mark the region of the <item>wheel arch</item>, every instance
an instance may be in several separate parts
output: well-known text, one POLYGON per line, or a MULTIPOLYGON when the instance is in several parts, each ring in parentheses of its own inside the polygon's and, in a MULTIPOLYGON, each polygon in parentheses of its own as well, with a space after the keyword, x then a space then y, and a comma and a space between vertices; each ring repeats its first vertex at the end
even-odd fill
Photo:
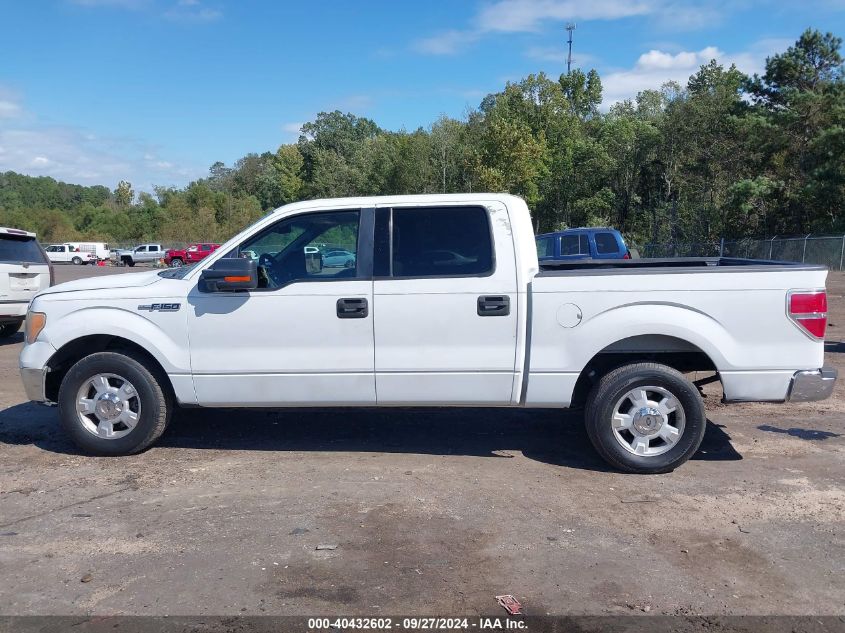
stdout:
POLYGON ((621 366, 639 362, 653 362, 668 366, 682 373, 695 371, 712 372, 718 377, 718 366, 710 354, 694 343, 680 337, 662 334, 641 334, 622 338, 606 346, 593 355, 580 372, 573 391, 571 406, 579 406, 584 404, 592 387, 598 379, 621 366))
POLYGON ((171 397, 175 396, 174 387, 165 369, 155 356, 139 344, 121 336, 105 334, 95 334, 80 337, 72 340, 61 346, 50 358, 47 364, 49 370, 46 377, 45 392, 48 401, 57 402, 60 385, 68 370, 81 359, 95 353, 107 351, 122 353, 127 352, 137 359, 147 360, 147 369, 160 380, 163 389, 167 390, 171 397))

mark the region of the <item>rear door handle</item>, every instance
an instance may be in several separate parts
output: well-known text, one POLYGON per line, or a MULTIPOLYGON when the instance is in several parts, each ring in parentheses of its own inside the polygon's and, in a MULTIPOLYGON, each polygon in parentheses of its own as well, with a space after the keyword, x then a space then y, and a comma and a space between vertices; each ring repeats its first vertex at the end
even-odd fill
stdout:
POLYGON ((477 302, 477 314, 480 316, 507 316, 510 312, 510 298, 506 295, 497 295, 495 296, 479 296, 477 302))
POLYGON ((336 307, 337 316, 342 319, 359 318, 366 318, 368 315, 368 302, 366 298, 342 298, 337 300, 336 307))

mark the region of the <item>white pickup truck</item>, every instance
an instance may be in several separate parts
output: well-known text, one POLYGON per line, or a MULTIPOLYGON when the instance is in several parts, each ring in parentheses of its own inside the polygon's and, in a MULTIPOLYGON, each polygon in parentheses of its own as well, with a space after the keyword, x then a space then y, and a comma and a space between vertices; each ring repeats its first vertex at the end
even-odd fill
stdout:
POLYGON ((467 194, 304 201, 282 207, 240 233, 199 264, 178 269, 88 278, 43 290, 31 303, 19 365, 29 399, 57 404, 62 426, 82 449, 97 454, 128 454, 147 448, 162 434, 175 407, 468 406, 541 408, 583 406, 588 434, 599 453, 612 465, 628 472, 657 473, 675 468, 698 450, 707 421, 699 389, 684 374, 703 371, 721 381, 725 401, 794 401, 822 399, 830 395, 837 373, 822 366, 826 317, 825 268, 809 265, 725 259, 583 261, 539 266, 529 212, 521 198, 499 194, 467 194), (356 255, 352 267, 323 268, 318 246, 327 243, 356 255))

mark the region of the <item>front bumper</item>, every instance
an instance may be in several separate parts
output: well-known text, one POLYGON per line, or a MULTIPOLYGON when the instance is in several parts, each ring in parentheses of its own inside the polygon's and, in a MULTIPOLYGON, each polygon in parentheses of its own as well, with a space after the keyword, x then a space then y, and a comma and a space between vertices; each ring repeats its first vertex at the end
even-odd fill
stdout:
POLYGON ((20 371, 22 380, 27 398, 29 401, 44 402, 47 400, 46 395, 46 376, 49 368, 45 367, 43 368, 21 368, 20 371))
POLYGON ((792 378, 787 396, 787 401, 798 402, 817 401, 827 399, 832 393, 837 377, 837 369, 830 367, 824 367, 817 370, 797 371, 792 378))

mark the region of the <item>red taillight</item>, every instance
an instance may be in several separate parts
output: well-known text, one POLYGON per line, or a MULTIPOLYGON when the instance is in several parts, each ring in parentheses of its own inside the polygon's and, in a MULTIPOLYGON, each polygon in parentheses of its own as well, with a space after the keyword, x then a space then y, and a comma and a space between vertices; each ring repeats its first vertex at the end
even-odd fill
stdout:
POLYGON ((804 331, 814 338, 824 339, 827 323, 827 298, 825 290, 813 290, 811 291, 790 291, 787 298, 789 318, 804 331))
POLYGON ((631 256, 629 251, 626 251, 624 255, 623 254, 623 259, 631 259, 631 256))

